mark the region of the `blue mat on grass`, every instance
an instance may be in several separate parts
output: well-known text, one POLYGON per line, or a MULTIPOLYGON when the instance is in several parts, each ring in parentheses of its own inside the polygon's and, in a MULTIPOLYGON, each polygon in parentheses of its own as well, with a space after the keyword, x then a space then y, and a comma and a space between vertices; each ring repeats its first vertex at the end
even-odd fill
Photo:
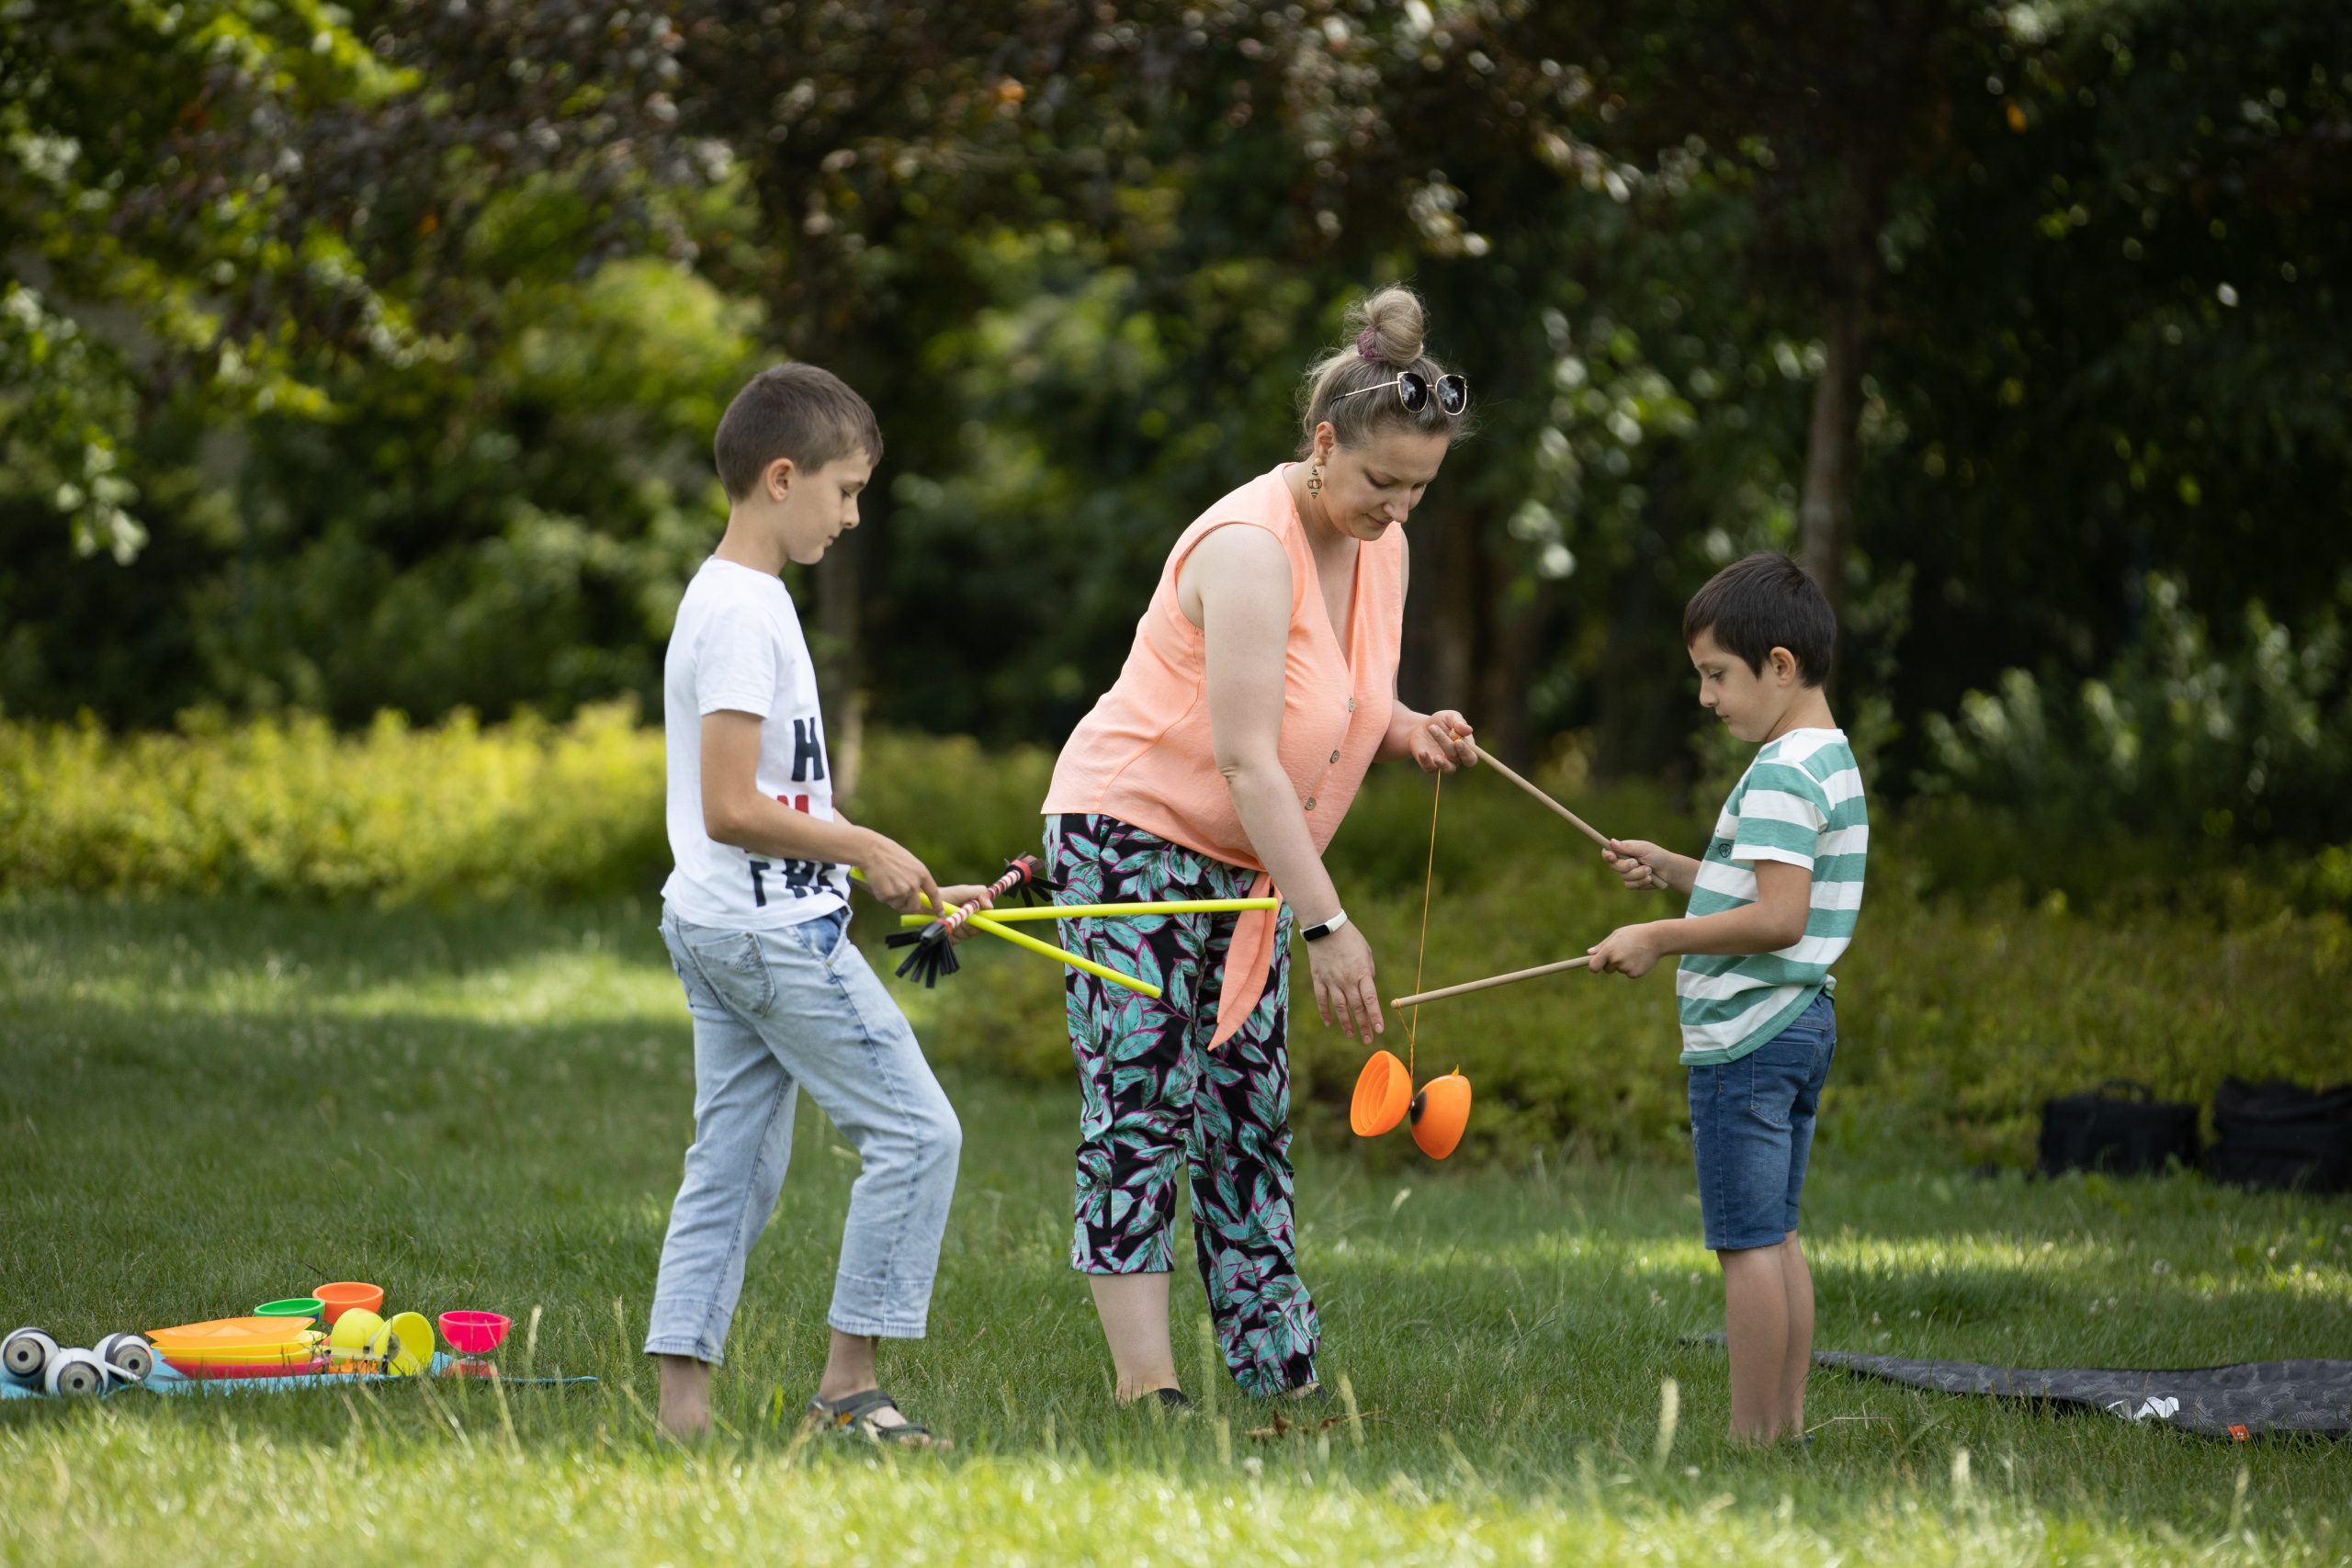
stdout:
MULTIPOLYGON (((348 1386, 353 1383, 403 1382, 413 1379, 390 1373, 321 1373, 294 1376, 218 1379, 191 1378, 164 1363, 144 1381, 134 1384, 110 1380, 104 1398, 135 1388, 156 1394, 275 1393, 348 1386)), ((0 1400, 51 1399, 40 1384, 24 1382, 0 1373, 0 1400)), ((509 1386, 567 1385, 595 1382, 594 1376, 502 1378, 495 1380, 509 1386)), ((460 1382, 492 1381, 450 1373, 455 1359, 444 1352, 435 1352, 427 1374, 460 1382)))

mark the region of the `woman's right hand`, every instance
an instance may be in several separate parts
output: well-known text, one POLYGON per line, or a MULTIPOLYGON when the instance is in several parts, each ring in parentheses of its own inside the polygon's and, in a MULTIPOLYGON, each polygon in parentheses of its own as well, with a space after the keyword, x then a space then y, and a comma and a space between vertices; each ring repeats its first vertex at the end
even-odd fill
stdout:
POLYGON ((1318 1014, 1327 1027, 1337 1021, 1343 1032, 1367 1044, 1385 1029, 1385 1018, 1374 985, 1375 964, 1367 940, 1352 923, 1306 947, 1318 1014))

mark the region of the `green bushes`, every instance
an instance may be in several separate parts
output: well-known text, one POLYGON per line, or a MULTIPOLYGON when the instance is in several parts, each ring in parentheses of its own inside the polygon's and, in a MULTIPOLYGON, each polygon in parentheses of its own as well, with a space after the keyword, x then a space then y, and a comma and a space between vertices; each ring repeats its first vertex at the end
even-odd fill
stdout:
MULTIPOLYGON (((2022 1159, 2041 1099, 2120 1075, 2201 1103, 2224 1074, 2333 1080, 2345 1075, 2352 933, 2341 910, 2298 911, 2267 877, 2239 866, 2207 897, 2085 903, 2051 889, 2047 868, 1964 849, 1965 818, 1943 805, 1902 819, 1881 810, 1866 907, 1851 954, 1839 967, 1840 1052, 1827 1131, 1835 1138, 1932 1135, 1989 1158, 2022 1159)), ((560 726, 529 719, 485 729, 465 717, 421 730, 387 716, 364 733, 339 737, 311 719, 232 726, 197 719, 172 734, 111 738, 95 728, 0 724, 0 886, 108 893, 246 893, 335 900, 654 895, 664 869, 662 738, 624 708, 601 708, 560 726)), ((1677 1149, 1684 1119, 1670 977, 1639 982, 1572 975, 1426 1007, 1414 1050, 1424 1075, 1460 1066, 1476 1086, 1470 1156, 1566 1147, 1600 1156, 1677 1149)), ((1620 890, 1582 840, 1495 778, 1469 773, 1445 785, 1424 981, 1438 986, 1576 954, 1619 922, 1678 913, 1677 900, 1620 890)), ((1038 750, 882 733, 865 746, 854 815, 914 847, 942 877, 978 879, 1036 841, 1050 756, 1038 750)), ((1046 963, 981 942, 936 992, 897 987, 934 1056, 1044 1081, 1069 1071, 1058 976, 1046 963)), ((1329 855, 1342 894, 1374 945, 1384 996, 1411 990, 1430 813, 1430 785, 1409 769, 1377 769, 1329 855)), ((1569 755, 1541 776, 1611 830, 1687 844, 1701 828, 1654 791, 1592 786, 1569 755)), ((1315 1021, 1303 948, 1296 956, 1293 1043, 1299 1095, 1343 1104, 1364 1052, 1315 1021)), ((2156 885, 2173 862, 2165 844, 2142 840, 2112 866, 2116 887, 2156 885)), ((1403 1055, 1412 1021, 1392 1016, 1385 1043, 1403 1055)), ((875 942, 890 924, 868 914, 857 929, 875 942)))
MULTIPOLYGON (((423 729, 389 712, 360 733, 339 734, 314 716, 231 723, 211 713, 186 715, 176 731, 112 735, 87 718, 78 726, 0 721, 0 887, 115 894, 251 894, 305 898, 566 897, 657 891, 667 868, 662 734, 626 702, 586 708, 561 725, 529 716, 486 728, 468 713, 423 729)), ((1037 844, 1050 756, 1031 747, 993 752, 973 740, 882 733, 866 741, 854 815, 905 840, 947 876, 977 876, 1037 844)))
POLYGON ((662 734, 638 726, 632 704, 589 708, 560 727, 529 717, 485 729, 466 713, 423 730, 389 713, 358 735, 338 735, 315 716, 232 723, 192 716, 175 732, 112 737, 96 726, 0 725, 0 885, 108 893, 243 893, 335 898, 562 897, 640 889, 657 880, 664 863, 662 734))
MULTIPOLYGON (((2070 693, 2017 668, 2004 673, 1997 693, 1970 692, 1956 720, 1930 714, 1925 723, 1937 764, 1921 780, 1928 792, 1956 795, 2095 839, 2120 832, 2197 837, 2227 844, 2338 841, 2352 831, 2352 661, 2337 614, 2324 611, 2295 629, 2272 618, 2259 603, 2247 605, 2233 649, 2220 648, 2177 578, 2153 572, 2140 581, 2143 615, 2137 636, 2101 678, 2084 681, 2070 693)), ((2338 583, 2338 604, 2352 607, 2352 574, 2338 583)))

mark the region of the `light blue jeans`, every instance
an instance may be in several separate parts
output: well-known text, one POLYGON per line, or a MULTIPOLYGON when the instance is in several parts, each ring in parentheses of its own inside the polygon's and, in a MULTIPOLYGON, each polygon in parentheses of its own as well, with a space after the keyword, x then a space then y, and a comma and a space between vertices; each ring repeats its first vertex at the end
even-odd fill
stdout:
POLYGON ((665 906, 661 929, 695 1021, 695 1129, 662 1254, 646 1351, 720 1362, 748 1257, 779 1195, 788 1162, 797 1089, 803 1085, 863 1160, 849 1202, 829 1322, 849 1335, 922 1337, 960 1151, 961 1129, 905 1018, 847 936, 847 913, 839 911, 780 931, 753 931, 699 926, 682 920, 665 906))

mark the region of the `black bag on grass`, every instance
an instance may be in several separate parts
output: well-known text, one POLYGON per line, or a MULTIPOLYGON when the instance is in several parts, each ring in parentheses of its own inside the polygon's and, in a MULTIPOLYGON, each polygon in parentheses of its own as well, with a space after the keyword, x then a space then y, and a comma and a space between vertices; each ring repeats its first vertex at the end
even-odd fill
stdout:
POLYGON ((2206 1156, 2205 1171, 2211 1179, 2252 1187, 2288 1188, 2320 1193, 2352 1192, 2352 1083, 2319 1091, 2279 1079, 2255 1084, 2226 1077, 2216 1092, 2214 1107, 2215 1141, 2206 1156))
POLYGON ((2046 1177, 2078 1169, 2123 1174, 2162 1173, 2171 1159, 2192 1168, 2198 1159, 2198 1110, 2192 1103, 2159 1101, 2145 1085, 2111 1077, 2091 1092, 2052 1099, 2043 1104, 2038 1169, 2046 1177))

